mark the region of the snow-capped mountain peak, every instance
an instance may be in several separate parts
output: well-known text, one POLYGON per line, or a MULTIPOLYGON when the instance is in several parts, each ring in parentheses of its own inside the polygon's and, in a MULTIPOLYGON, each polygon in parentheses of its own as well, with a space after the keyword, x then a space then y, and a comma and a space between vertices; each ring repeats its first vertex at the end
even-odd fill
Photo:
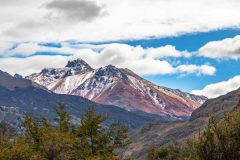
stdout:
POLYGON ((107 65, 109 66, 102 67, 96 70, 95 76, 100 77, 112 77, 119 78, 123 80, 127 80, 128 78, 124 71, 122 70, 124 69, 120 69, 112 65, 107 65))
POLYGON ((85 73, 86 72, 92 71, 94 69, 91 66, 81 59, 75 59, 77 60, 69 61, 68 61, 67 65, 63 68, 46 68, 42 70, 40 74, 41 74, 48 77, 54 77, 56 79, 62 78, 74 75, 81 74, 85 73))
POLYGON ((84 61, 82 59, 78 58, 78 59, 72 61, 68 61, 67 65, 65 66, 68 68, 76 68, 84 70, 88 69, 86 70, 92 70, 92 67, 84 61))
POLYGON ((28 77, 27 78, 46 87, 53 92, 61 94, 67 94, 81 96, 99 103, 115 105, 128 110, 138 110, 149 113, 174 117, 183 117, 190 116, 193 110, 199 107, 206 99, 206 97, 197 96, 177 90, 158 86, 142 78, 130 70, 118 68, 112 65, 105 66, 98 69, 93 69, 85 62, 81 58, 73 61, 69 61, 65 68, 53 69, 55 68, 41 70, 42 72, 34 74, 28 77))

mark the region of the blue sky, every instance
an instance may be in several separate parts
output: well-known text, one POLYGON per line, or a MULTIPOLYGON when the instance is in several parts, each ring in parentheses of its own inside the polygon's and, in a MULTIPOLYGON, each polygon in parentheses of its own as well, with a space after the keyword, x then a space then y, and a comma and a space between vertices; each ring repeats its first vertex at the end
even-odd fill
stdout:
MULTIPOLYGON (((199 65, 204 64, 208 64, 216 68, 216 73, 212 75, 203 75, 191 74, 187 75, 171 74, 141 74, 141 76, 150 81, 158 85, 182 90, 188 92, 204 88, 206 85, 223 81, 226 81, 231 78, 237 75, 240 75, 240 61, 233 59, 214 59, 206 57, 198 57, 194 56, 190 58, 176 57, 170 57, 164 58, 168 61, 179 61, 179 63, 188 64, 194 64, 199 65)), ((238 35, 240 35, 240 29, 225 29, 221 30, 206 32, 200 32, 196 33, 184 34, 179 36, 160 38, 152 38, 136 40, 109 41, 105 42, 100 42, 88 43, 96 46, 101 45, 107 45, 115 43, 124 44, 130 45, 135 47, 140 46, 144 48, 154 48, 163 47, 167 45, 171 45, 176 47, 176 50, 183 51, 194 52, 199 50, 203 46, 209 42, 214 41, 219 41, 223 40, 227 38, 233 38, 238 35)), ((68 53, 58 53, 57 51, 53 52, 42 51, 38 51, 30 55, 18 54, 13 55, 13 57, 24 58, 30 56, 54 56, 58 55, 65 56, 71 56, 74 54, 68 53)), ((42 42, 37 44, 40 46, 51 47, 60 49, 64 46, 62 44, 66 42, 42 42)), ((73 48, 79 44, 82 45, 86 45, 86 42, 82 42, 75 40, 69 40, 67 43, 71 44, 73 48)), ((10 48, 11 50, 17 48, 19 44, 17 45, 15 44, 10 48)))
MULTIPOLYGON (((225 29, 215 31, 192 33, 172 37, 158 38, 151 38, 135 40, 128 40, 86 43, 78 40, 74 40, 50 42, 32 42, 30 41, 12 44, 8 49, 10 51, 15 51, 11 57, 2 57, 2 61, 9 58, 23 59, 21 60, 31 57, 41 56, 39 57, 49 56, 54 58, 56 56, 76 58, 85 58, 88 63, 88 58, 87 53, 82 57, 82 49, 89 49, 99 54, 109 45, 116 44, 131 46, 136 48, 140 46, 141 48, 146 50, 150 48, 161 48, 170 45, 175 47, 176 51, 181 52, 186 51, 192 54, 197 54, 200 48, 204 46, 210 42, 217 41, 221 42, 228 38, 233 39, 240 34, 240 29, 225 29), (33 45, 37 45, 38 48, 29 51, 23 52, 26 50, 16 50, 23 44, 28 44, 27 49, 31 48, 33 45), (73 56, 76 53, 72 53, 71 48, 81 50, 77 57, 73 56), (70 51, 66 50, 66 43, 70 51), (45 46, 45 49, 40 48, 45 46)), ((175 65, 187 64, 201 65, 206 64, 215 68, 216 70, 214 74, 197 74, 192 73, 188 74, 175 73, 157 74, 153 73, 147 74, 138 73, 144 78, 160 86, 165 86, 170 88, 179 89, 183 91, 190 92, 194 90, 201 90, 206 86, 228 80, 236 76, 240 75, 240 61, 237 59, 226 58, 222 59, 195 55, 187 58, 182 56, 178 57, 162 57, 158 59, 169 62, 170 64, 179 63, 175 65)), ((96 66, 93 62, 93 67, 97 68, 111 63, 110 61, 96 66)), ((66 61, 63 62, 57 67, 63 67, 66 61)), ((38 70, 46 67, 43 64, 38 70)), ((131 53, 125 52, 126 57, 131 53)), ((27 75, 34 72, 34 70, 26 74, 27 75)), ((115 48, 116 52, 118 52, 117 48, 115 48)), ((21 74, 21 71, 17 72, 21 74)))
MULTIPOLYGON (((161 38, 139 39, 141 40, 126 40, 118 41, 116 42, 128 44, 134 46, 140 45, 145 48, 150 47, 156 47, 168 45, 175 45, 178 50, 182 50, 195 51, 210 41, 214 41, 221 40, 227 38, 232 38, 236 36, 236 35, 240 35, 240 28, 230 28, 228 29, 218 30, 206 32, 198 32, 185 34, 177 36, 161 38)), ((97 42, 92 44, 97 44, 112 43, 117 41, 109 41, 107 42, 97 42)), ((55 44, 55 46, 59 46, 59 44, 55 44)))
MULTIPOLYGON (((159 85, 167 86, 173 88, 178 88, 185 91, 189 92, 193 90, 202 88, 210 83, 215 83, 227 80, 236 75, 240 75, 240 61, 236 60, 217 60, 205 58, 192 58, 187 62, 196 64, 203 62, 208 62, 217 68, 216 75, 212 76, 198 76, 194 75, 186 76, 179 78, 176 77, 176 75, 154 76, 145 76, 143 77, 159 85)), ((132 45, 141 45, 145 47, 157 47, 166 45, 170 44, 176 46, 177 50, 182 50, 195 51, 210 41, 214 41, 221 40, 227 38, 232 38, 236 36, 236 35, 240 35, 240 29, 227 29, 223 30, 214 31, 203 33, 198 33, 188 34, 176 37, 171 37, 159 39, 142 40, 132 41, 125 41, 125 43, 132 45)))
POLYGON ((123 68, 128 68, 150 81, 159 85, 178 89, 200 95, 204 95, 211 98, 224 94, 240 87, 240 16, 239 11, 240 5, 239 0, 185 0, 184 2, 177 0, 165 1, 167 0, 120 0, 122 1, 108 0, 88 0, 47 0, 43 1, 21 0, 1 0, 0 5, 0 14, 5 16, 0 17, 0 69, 9 72, 10 74, 19 73, 25 76, 36 72, 40 72, 43 68, 54 67, 63 67, 70 60, 77 58, 81 58, 90 64, 92 67, 97 68, 111 64, 123 68))
MULTIPOLYGON (((194 90, 200 89, 209 84, 218 82, 225 81, 237 75, 240 75, 240 61, 236 60, 226 59, 228 60, 221 60, 208 58, 198 57, 194 57, 189 59, 179 58, 174 58, 171 60, 179 60, 186 63, 193 64, 197 64, 208 63, 212 65, 217 68, 216 74, 211 76, 205 75, 197 76, 199 75, 192 75, 180 76, 175 74, 171 75, 141 75, 146 79, 158 85, 162 86, 166 86, 171 88, 180 89, 187 92, 194 90)), ((190 52, 196 51, 200 48, 206 44, 211 41, 217 41, 222 40, 228 38, 233 38, 238 35, 240 35, 240 29, 225 29, 221 30, 206 32, 201 32, 185 34, 177 36, 172 37, 158 38, 152 38, 136 40, 109 41, 105 42, 95 42, 90 44, 98 45, 105 44, 118 43, 127 44, 133 46, 141 46, 145 48, 155 47, 153 48, 169 45, 175 46, 177 50, 183 51, 186 50, 190 52)), ((41 45, 60 48, 62 47, 60 41, 59 43, 55 42, 48 42, 44 43, 41 43, 41 45)), ((74 40, 69 41, 73 44, 83 44, 85 43, 74 40)), ((37 55, 48 55, 51 53, 44 52, 42 53, 37 53, 37 55)))
MULTIPOLYGON (((217 68, 216 74, 211 76, 205 75, 197 76, 199 75, 192 75, 180 76, 175 74, 171 75, 141 75, 146 79, 158 85, 182 90, 188 92, 195 90, 200 89, 209 84, 218 82, 225 81, 237 75, 240 75, 240 61, 228 59, 229 60, 221 60, 208 58, 198 57, 194 57, 189 59, 179 58, 174 58, 171 60, 179 60, 186 63, 192 64, 197 64, 208 63, 212 65, 217 68)), ((105 42, 95 42, 90 44, 98 45, 105 44, 118 43, 127 44, 133 46, 141 46, 147 48, 154 47, 154 48, 163 46, 167 45, 171 45, 175 46, 177 50, 183 51, 186 50, 190 52, 196 51, 200 48, 206 44, 211 41, 217 41, 222 40, 228 38, 233 38, 238 35, 240 35, 240 29, 225 29, 221 30, 206 32, 201 32, 185 34, 179 36, 160 38, 152 38, 136 40, 109 41, 105 42)), ((62 47, 60 42, 47 42, 45 43, 41 43, 41 45, 55 47, 60 48, 62 47)), ((37 53, 37 55, 50 55, 48 54, 54 55, 58 53, 51 54, 53 53, 42 52, 44 53, 37 53)), ((74 40, 71 40, 71 43, 76 44, 83 44, 85 43, 74 40)))

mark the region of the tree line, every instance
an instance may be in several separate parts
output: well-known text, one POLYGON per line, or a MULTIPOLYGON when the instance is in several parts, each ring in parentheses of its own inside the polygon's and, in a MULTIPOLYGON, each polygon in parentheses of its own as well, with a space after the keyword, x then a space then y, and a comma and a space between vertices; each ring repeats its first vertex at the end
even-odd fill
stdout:
POLYGON ((0 159, 3 160, 122 160, 124 159, 116 155, 116 150, 124 147, 130 143, 130 139, 128 137, 128 127, 118 122, 114 122, 108 126, 105 126, 104 123, 107 117, 102 115, 97 115, 92 108, 87 109, 81 118, 79 127, 70 123, 70 115, 66 112, 64 103, 60 103, 56 111, 57 115, 54 120, 55 124, 50 123, 46 117, 42 117, 40 122, 38 122, 31 116, 26 116, 22 124, 23 133, 19 134, 11 125, 3 121, 0 124, 0 159))
MULTIPOLYGON (((128 127, 120 122, 114 122, 107 126, 104 123, 108 117, 101 115, 97 115, 91 107, 85 111, 84 115, 81 118, 79 125, 72 125, 70 115, 66 112, 64 103, 60 103, 56 111, 56 116, 54 120, 54 124, 49 122, 49 121, 46 117, 42 117, 41 121, 37 121, 31 116, 26 116, 23 121, 21 127, 23 131, 22 133, 18 133, 10 124, 4 121, 0 122, 0 160, 126 160, 116 154, 116 150, 122 149, 130 143, 130 140, 128 136, 128 127)), ((240 160, 240 100, 239 103, 235 110, 226 113, 222 119, 218 120, 212 116, 208 119, 208 124, 204 130, 198 132, 198 134, 181 144, 177 142, 164 147, 159 148, 153 147, 149 149, 147 159, 150 160, 240 160)))

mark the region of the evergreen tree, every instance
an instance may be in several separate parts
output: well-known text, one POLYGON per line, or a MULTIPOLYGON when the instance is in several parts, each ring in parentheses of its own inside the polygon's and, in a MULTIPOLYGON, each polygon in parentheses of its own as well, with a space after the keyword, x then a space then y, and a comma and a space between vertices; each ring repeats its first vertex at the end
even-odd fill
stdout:
POLYGON ((56 108, 57 117, 55 117, 55 120, 58 124, 59 130, 62 132, 68 132, 70 128, 70 117, 68 113, 66 112, 65 108, 65 104, 63 103, 59 103, 58 106, 57 110, 56 108))
POLYGON ((77 130, 77 135, 80 141, 78 146, 81 151, 82 155, 84 158, 89 157, 96 157, 96 156, 101 158, 104 159, 111 157, 115 157, 114 151, 121 148, 126 146, 129 142, 128 136, 127 134, 128 130, 126 126, 122 125, 118 122, 112 124, 108 127, 104 125, 104 123, 107 118, 107 117, 100 115, 96 115, 93 108, 88 108, 90 109, 87 109, 84 115, 81 119, 81 123, 78 129, 77 130))
POLYGON ((15 137, 17 133, 16 134, 16 129, 13 128, 9 123, 5 121, 1 121, 0 124, 0 139, 4 139, 5 138, 10 139, 8 138, 13 138, 15 137))
POLYGON ((159 149, 155 148, 148 152, 148 159, 151 160, 170 160, 168 159, 175 160, 239 160, 240 158, 240 110, 236 110, 225 114, 225 116, 221 120, 217 122, 213 117, 210 118, 207 126, 205 130, 199 133, 200 134, 193 139, 194 140, 190 139, 184 146, 175 145, 164 147, 159 149))
POLYGON ((107 142, 107 138, 104 132, 105 132, 104 128, 101 126, 102 124, 106 119, 106 117, 101 115, 95 115, 93 107, 89 109, 87 109, 84 115, 81 119, 81 123, 79 128, 77 130, 77 135, 80 139, 80 142, 82 146, 84 149, 86 156, 94 156, 99 155, 102 150, 104 150, 103 147, 104 144, 105 146, 107 142))
POLYGON ((128 127, 125 125, 124 125, 118 121, 113 123, 112 123, 109 128, 109 139, 111 142, 111 151, 112 153, 114 149, 118 148, 122 148, 126 146, 131 143, 130 139, 128 137, 128 127))
POLYGON ((43 142, 43 132, 39 124, 35 120, 32 116, 28 115, 29 116, 26 116, 23 122, 23 126, 25 130, 25 135, 24 137, 28 143, 32 146, 32 148, 36 150, 36 151, 39 150, 43 142))
POLYGON ((104 123, 107 117, 100 115, 96 115, 93 108, 87 109, 81 120, 80 125, 73 128, 70 123, 70 115, 66 112, 64 103, 60 103, 56 111, 57 115, 55 119, 57 126, 50 123, 46 117, 42 117, 41 121, 37 121, 31 116, 26 116, 23 122, 24 133, 20 134, 14 134, 10 125, 5 122, 0 122, 0 160, 122 160, 114 153, 115 150, 126 146, 129 142, 127 134, 127 127, 119 123, 114 123, 108 126, 104 123))

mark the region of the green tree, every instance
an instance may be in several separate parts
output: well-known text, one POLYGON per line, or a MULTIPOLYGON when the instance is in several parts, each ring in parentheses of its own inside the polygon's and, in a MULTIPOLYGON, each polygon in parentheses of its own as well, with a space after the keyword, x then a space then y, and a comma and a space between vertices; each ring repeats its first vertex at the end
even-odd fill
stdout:
POLYGON ((16 129, 12 127, 9 123, 5 121, 1 121, 0 124, 0 139, 4 139, 5 138, 9 139, 10 138, 14 138, 17 134, 16 129))
POLYGON ((103 148, 102 146, 105 144, 106 145, 107 138, 104 133, 105 131, 103 127, 101 125, 106 119, 107 118, 101 115, 95 115, 93 107, 89 109, 87 109, 85 113, 81 119, 81 123, 79 128, 77 130, 77 135, 80 139, 81 144, 85 151, 87 156, 92 156, 99 155, 103 148))
POLYGON ((70 117, 68 113, 66 112, 65 108, 65 104, 63 103, 59 103, 58 106, 57 110, 56 108, 57 118, 56 116, 54 120, 58 123, 58 127, 61 132, 68 132, 70 129, 70 117))
POLYGON ((117 122, 107 126, 105 122, 107 117, 100 115, 96 115, 93 108, 87 109, 85 113, 82 117, 79 126, 72 127, 70 121, 70 115, 66 112, 64 103, 60 103, 56 111, 58 116, 54 119, 57 125, 52 125, 46 117, 42 117, 41 121, 37 121, 31 116, 26 116, 22 124, 24 132, 20 134, 13 132, 11 126, 5 122, 0 122, 0 159, 3 160, 121 160, 121 158, 114 153, 116 150, 125 146, 129 143, 128 135, 127 134, 128 130, 126 126, 117 122))
POLYGON ((240 160, 240 110, 237 109, 233 111, 226 113, 221 120, 217 121, 212 117, 209 120, 207 127, 197 136, 193 139, 189 139, 187 143, 181 146, 179 145, 172 145, 165 147, 161 148, 157 148, 151 149, 148 153, 148 159, 151 160, 210 160, 240 160))
POLYGON ((111 149, 110 151, 112 154, 114 150, 118 148, 122 148, 126 146, 131 143, 131 142, 128 136, 128 128, 127 126, 123 124, 118 121, 117 121, 113 123, 109 126, 108 140, 109 139, 111 143, 109 144, 111 144, 110 149, 111 149))
POLYGON ((29 116, 26 116, 23 122, 23 126, 25 130, 25 134, 24 137, 29 144, 30 145, 31 145, 33 149, 37 151, 38 150, 39 150, 42 145, 43 141, 43 132, 41 127, 38 122, 36 122, 34 118, 32 116, 28 115, 29 116))
POLYGON ((150 149, 149 148, 148 155, 148 160, 182 160, 184 156, 185 152, 183 147, 182 149, 179 144, 175 143, 173 144, 172 144, 168 146, 161 148, 161 149, 154 147, 150 149))
POLYGON ((96 115, 93 108, 88 108, 85 113, 81 119, 81 123, 79 127, 76 132, 79 139, 79 144, 78 146, 81 151, 84 160, 85 159, 90 157, 94 157, 96 156, 101 158, 104 159, 111 157, 115 157, 114 151, 121 148, 126 146, 129 142, 128 136, 127 134, 128 130, 126 126, 123 125, 118 122, 113 123, 108 127, 104 125, 105 120, 106 122, 107 117, 102 115, 96 115))
POLYGON ((33 151, 30 146, 26 143, 24 139, 18 135, 16 129, 14 128, 8 123, 4 121, 1 121, 0 124, 0 159, 3 160, 29 160, 33 158, 33 151))

